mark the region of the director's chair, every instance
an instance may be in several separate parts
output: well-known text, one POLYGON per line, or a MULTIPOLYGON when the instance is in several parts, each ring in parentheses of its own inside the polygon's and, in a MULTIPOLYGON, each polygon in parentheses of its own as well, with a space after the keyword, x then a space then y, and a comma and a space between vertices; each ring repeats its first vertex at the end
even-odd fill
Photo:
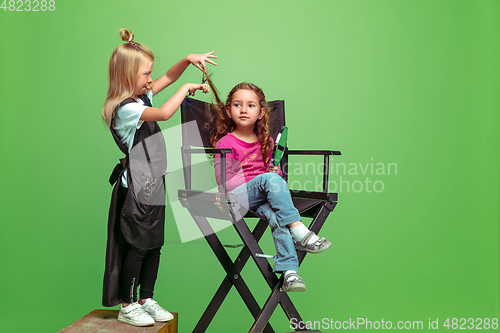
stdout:
MULTIPOLYGON (((212 149, 210 143, 210 129, 205 127, 209 116, 207 111, 211 104, 187 97, 181 105, 181 124, 196 122, 195 130, 182 130, 182 153, 184 173, 185 189, 178 191, 179 201, 188 210, 227 274, 195 328, 192 332, 205 332, 210 323, 233 285, 250 311, 255 320, 249 332, 274 332, 268 321, 279 303, 289 320, 294 317, 298 322, 302 320, 287 293, 281 291, 283 277, 278 278, 262 251, 258 243, 268 225, 266 218, 239 205, 235 200, 235 196, 226 191, 226 154, 232 153, 231 149, 212 149), (191 163, 193 154, 219 154, 221 159, 221 190, 215 193, 192 190, 191 163), (231 259, 207 219, 212 218, 231 221, 236 231, 243 242, 243 247, 235 261, 231 259), (271 290, 270 295, 262 308, 257 303, 240 273, 251 256, 271 290), (258 217, 259 221, 251 232, 244 217, 258 217)), ((317 150, 285 150, 281 163, 285 180, 287 180, 289 155, 324 155, 323 182, 323 192, 312 192, 297 190, 290 190, 293 202, 302 217, 314 218, 308 228, 318 234, 330 212, 335 208, 337 201, 337 193, 328 193, 329 155, 340 155, 339 151, 317 150)), ((270 117, 270 134, 274 139, 285 124, 284 101, 269 101, 270 117)), ((299 266, 307 252, 298 251, 299 266)))

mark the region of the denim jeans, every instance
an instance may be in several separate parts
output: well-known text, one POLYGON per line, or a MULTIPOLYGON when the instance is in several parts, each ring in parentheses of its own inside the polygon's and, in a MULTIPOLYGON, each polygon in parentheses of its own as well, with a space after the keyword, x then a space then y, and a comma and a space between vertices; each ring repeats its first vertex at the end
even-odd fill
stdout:
POLYGON ((268 172, 257 176, 251 180, 239 186, 231 192, 236 195, 236 201, 241 205, 262 215, 267 217, 271 230, 277 253, 274 259, 273 272, 283 272, 287 270, 293 270, 298 272, 298 260, 292 236, 287 226, 287 224, 301 220, 298 211, 294 206, 286 183, 282 177, 277 174, 272 172, 268 172))

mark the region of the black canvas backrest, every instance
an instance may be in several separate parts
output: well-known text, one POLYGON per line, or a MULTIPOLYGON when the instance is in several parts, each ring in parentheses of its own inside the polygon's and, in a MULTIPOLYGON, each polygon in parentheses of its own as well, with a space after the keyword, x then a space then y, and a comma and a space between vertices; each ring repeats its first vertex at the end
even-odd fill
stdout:
MULTIPOLYGON (((203 144, 204 147, 211 147, 210 142, 210 129, 206 128, 205 124, 208 122, 208 116, 205 110, 205 105, 210 103, 203 102, 192 98, 186 97, 181 105, 181 120, 182 124, 187 123, 194 120, 197 123, 203 144)), ((276 100, 276 101, 267 102, 270 110, 270 119, 269 124, 270 136, 275 140, 277 135, 285 124, 284 104, 284 100, 276 100)), ((183 130, 182 133, 183 145, 198 146, 199 144, 198 134, 183 130)))
POLYGON ((286 125, 285 120, 284 100, 277 100, 268 102, 268 106, 270 110, 270 119, 269 124, 270 136, 275 140, 282 127, 286 125))

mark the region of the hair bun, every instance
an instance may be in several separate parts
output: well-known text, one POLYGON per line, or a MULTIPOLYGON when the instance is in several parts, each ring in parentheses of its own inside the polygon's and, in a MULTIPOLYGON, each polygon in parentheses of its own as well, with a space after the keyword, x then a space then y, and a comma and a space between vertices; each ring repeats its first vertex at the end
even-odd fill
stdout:
POLYGON ((129 30, 125 29, 120 29, 120 35, 123 41, 127 42, 132 41, 134 36, 129 30))

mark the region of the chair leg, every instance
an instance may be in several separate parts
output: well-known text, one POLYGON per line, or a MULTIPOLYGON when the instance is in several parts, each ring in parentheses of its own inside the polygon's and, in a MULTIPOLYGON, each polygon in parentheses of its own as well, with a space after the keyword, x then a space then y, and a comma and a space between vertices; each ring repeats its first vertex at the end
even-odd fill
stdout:
POLYGON ((269 321, 274 311, 280 302, 283 293, 279 290, 281 283, 277 283, 273 289, 271 294, 264 305, 259 315, 249 332, 252 333, 258 333, 262 332, 265 326, 269 321))
MULTIPOLYGON (((198 216, 192 215, 199 227, 204 233, 207 241, 219 260, 225 270, 227 275, 207 308, 197 324, 193 332, 205 332, 210 323, 230 290, 232 285, 234 285, 253 317, 256 319, 261 311, 260 307, 251 293, 243 279, 240 275, 240 273, 249 257, 250 253, 246 248, 241 251, 240 256, 245 260, 236 260, 236 264, 232 261, 212 229, 206 218, 198 216)), ((261 224, 260 228, 256 231, 256 236, 260 239, 266 227, 261 224)), ((265 333, 274 333, 270 325, 266 326, 265 333)))
MULTIPOLYGON (((235 267, 241 272, 246 263, 251 255, 250 251, 246 245, 240 253, 236 260, 235 267)), ((267 221, 261 219, 256 226, 252 233, 253 237, 257 243, 259 242, 268 225, 267 221)), ((259 332, 270 333, 275 333, 271 326, 268 322, 270 317, 270 314, 268 319, 259 326, 259 332)), ((265 304, 264 306, 256 319, 256 322, 258 322, 266 306, 265 304)), ((272 311, 274 311, 276 306, 275 304, 272 311)))
MULTIPOLYGON (((263 265, 253 255, 255 261, 269 285, 271 286, 272 292, 252 328, 250 332, 261 332, 263 325, 268 322, 277 305, 280 304, 289 320, 293 318, 298 321, 302 321, 302 320, 295 307, 289 298, 288 294, 284 293, 279 290, 283 281, 283 277, 276 283, 276 276, 274 273, 268 274, 270 266, 266 260, 267 268, 263 265)), ((316 215, 310 225, 309 229, 318 234, 328 216, 335 207, 338 202, 325 202, 316 215)), ((235 227, 249 249, 253 249, 252 253, 260 253, 260 248, 257 243, 259 242, 251 239, 248 235, 249 230, 244 222, 238 225, 235 222, 235 227)), ((303 260, 307 252, 298 251, 299 265, 303 260)))
MULTIPOLYGON (((283 281, 274 274, 268 261, 264 258, 256 257, 256 253, 263 254, 258 242, 267 228, 267 221, 260 220, 252 233, 243 219, 236 221, 233 214, 233 224, 240 237, 246 245, 241 251, 235 262, 232 261, 208 222, 204 217, 192 215, 205 237, 227 274, 203 315, 196 326, 193 332, 205 332, 210 323, 233 285, 235 286, 238 292, 250 311, 255 320, 250 332, 258 332, 275 333, 268 321, 279 303, 290 321, 291 317, 298 321, 302 320, 291 300, 287 294, 280 291, 283 281), (260 308, 240 274, 251 255, 272 291, 263 308, 260 308)), ((330 212, 335 208, 337 202, 325 202, 314 218, 308 228, 318 234, 330 212)), ((305 251, 298 251, 299 266, 306 255, 305 251)))
MULTIPOLYGON (((233 224, 246 246, 250 251, 254 260, 269 286, 273 292, 263 308, 262 311, 270 311, 269 316, 265 322, 267 322, 274 311, 279 302, 289 320, 295 317, 298 321, 302 320, 295 307, 287 294, 280 291, 280 288, 282 284, 282 279, 278 279, 275 273, 272 272, 272 268, 266 258, 256 257, 256 253, 262 254, 262 251, 255 238, 253 238, 246 223, 242 219, 233 224), (274 307, 272 305, 276 302, 276 298, 278 303, 274 307)), ((262 319, 257 319, 255 324, 266 317, 262 317, 262 319)))
POLYGON ((212 320, 216 314, 225 298, 229 292, 233 284, 232 283, 227 275, 214 296, 195 327, 192 333, 201 333, 206 331, 212 320))

